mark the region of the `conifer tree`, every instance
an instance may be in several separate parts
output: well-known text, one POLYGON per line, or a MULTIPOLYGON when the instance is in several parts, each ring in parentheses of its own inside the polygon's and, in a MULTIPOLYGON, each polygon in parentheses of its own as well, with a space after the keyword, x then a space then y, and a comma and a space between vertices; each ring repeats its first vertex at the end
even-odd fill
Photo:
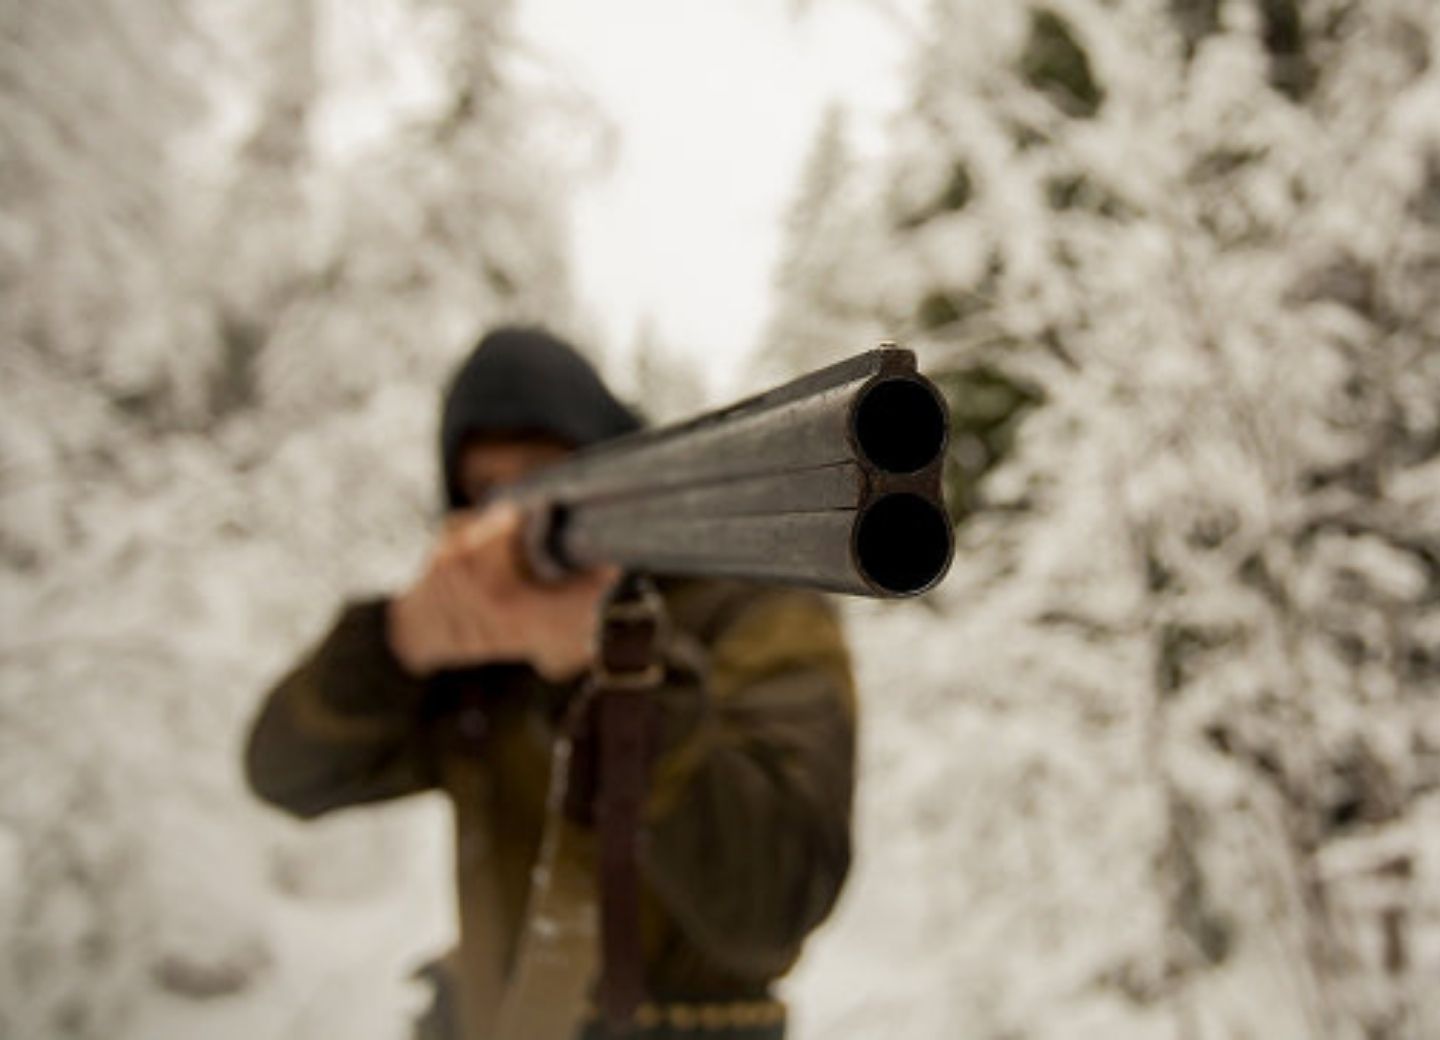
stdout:
POLYGON ((428 823, 405 811, 299 836, 273 821, 243 790, 237 749, 258 697, 279 668, 322 628, 338 597, 386 588, 412 571, 438 509, 433 430, 442 377, 486 324, 515 317, 568 323, 568 288, 546 152, 528 129, 553 117, 505 73, 510 3, 392 0, 356 5, 269 1, 239 5, 201 0, 77 3, 6 4, 0 97, 6 189, 0 197, 0 357, 0 577, 6 609, 0 636, 0 1036, 124 1039, 192 1031, 200 1005, 215 1029, 278 1035, 356 1035, 323 1016, 373 1010, 374 986, 336 983, 354 964, 309 956, 292 907, 323 898, 335 921, 398 906, 386 944, 415 940, 415 928, 445 926, 434 888, 406 884, 414 843, 435 840, 428 823), (286 993, 319 993, 310 1009, 292 1007, 286 993))
MULTIPOLYGON (((1435 972, 1429 874, 1440 762, 1432 723, 1440 572, 1434 529, 1440 502, 1440 345, 1433 305, 1440 235, 1434 216, 1440 79, 1428 55, 1440 42, 1440 11, 1413 0, 1353 4, 1062 2, 1000 6, 939 2, 914 64, 913 99, 881 168, 890 190, 855 194, 830 220, 868 231, 829 243, 827 283, 849 286, 842 308, 792 287, 779 310, 792 329, 823 325, 836 340, 882 333, 913 346, 951 396, 961 554, 925 636, 951 647, 916 690, 930 710, 916 740, 936 732, 968 734, 909 807, 957 858, 952 884, 927 891, 929 917, 951 931, 929 951, 975 1030, 1045 1036, 1081 1014, 1112 1025, 1111 1035, 1421 1036, 1438 1027, 1440 1008, 1419 979, 1435 972), (986 791, 1033 850, 1021 857, 970 797, 935 815, 940 791, 986 791), (980 959, 999 933, 1010 954, 980 959)), ((917 825, 900 807, 883 807, 881 831, 917 825)))

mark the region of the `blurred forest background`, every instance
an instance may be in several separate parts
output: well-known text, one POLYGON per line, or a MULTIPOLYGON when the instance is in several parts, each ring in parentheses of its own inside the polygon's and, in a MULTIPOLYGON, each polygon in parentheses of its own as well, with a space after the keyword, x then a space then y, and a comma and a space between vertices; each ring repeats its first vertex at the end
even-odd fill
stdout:
MULTIPOLYGON (((754 353, 753 387, 892 338, 914 347, 948 393, 957 425, 949 464, 960 551, 947 585, 923 605, 848 604, 866 706, 858 870, 841 909, 791 983, 798 1038, 1402 1038, 1440 1036, 1440 307, 1440 6, 1432 0, 936 0, 911 18, 910 102, 879 161, 853 152, 839 108, 821 124, 790 215, 770 326, 754 353)), ((419 997, 403 976, 450 934, 444 808, 429 800, 298 827, 251 802, 238 773, 238 746, 260 690, 324 625, 339 598, 408 579, 437 515, 433 441, 437 387, 480 329, 499 320, 535 319, 584 338, 565 262, 566 164, 553 141, 594 132, 589 114, 520 76, 509 1, 371 0, 361 21, 343 0, 234 5, 212 0, 7 0, 0 21, 0 1038, 400 1037, 419 997)), ((705 403, 683 353, 650 340, 613 380, 663 418, 705 403)))

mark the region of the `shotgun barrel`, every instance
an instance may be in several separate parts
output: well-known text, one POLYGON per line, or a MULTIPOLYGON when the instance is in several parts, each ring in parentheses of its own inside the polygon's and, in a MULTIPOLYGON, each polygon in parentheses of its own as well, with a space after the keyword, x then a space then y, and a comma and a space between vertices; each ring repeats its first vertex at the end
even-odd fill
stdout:
POLYGON ((948 412, 935 386, 918 372, 913 352, 887 345, 806 375, 770 391, 690 420, 608 441, 524 479, 506 492, 528 515, 526 546, 535 573, 551 577, 606 562, 653 574, 738 577, 875 597, 911 597, 936 586, 949 567, 954 540, 943 502, 941 475, 948 435, 948 412))

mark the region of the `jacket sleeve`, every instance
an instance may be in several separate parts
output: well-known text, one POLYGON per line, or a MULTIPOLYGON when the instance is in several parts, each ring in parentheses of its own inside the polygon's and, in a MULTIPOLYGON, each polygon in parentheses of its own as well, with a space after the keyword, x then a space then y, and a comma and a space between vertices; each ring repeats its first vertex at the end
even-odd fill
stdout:
MULTIPOLYGON (((805 937, 832 909, 849 868, 856 723, 853 681, 841 630, 830 606, 818 595, 791 590, 767 590, 751 597, 710 643, 695 673, 692 710, 666 710, 668 729, 677 714, 694 717, 681 739, 666 738, 666 749, 655 765, 642 860, 649 884, 679 926, 721 966, 744 976, 774 977, 791 967, 805 937)), ((685 689, 671 687, 668 694, 683 702, 685 689)))
POLYGON ((338 808, 396 797, 433 787, 438 778, 420 715, 425 683, 407 673, 390 651, 386 631, 386 600, 355 603, 342 609, 330 633, 269 692, 251 729, 245 753, 246 776, 258 797, 301 818, 310 818, 338 808))

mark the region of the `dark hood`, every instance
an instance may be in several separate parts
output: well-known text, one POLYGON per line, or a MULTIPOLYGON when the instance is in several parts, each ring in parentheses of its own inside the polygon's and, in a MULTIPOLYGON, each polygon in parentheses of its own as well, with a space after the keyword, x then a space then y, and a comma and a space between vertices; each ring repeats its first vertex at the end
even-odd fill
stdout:
POLYGON ((460 451, 472 436, 544 434, 580 448, 636 430, 642 425, 639 417, 616 399, 589 363, 571 345, 538 328, 502 327, 487 333, 456 372, 445 395, 440 428, 442 470, 446 500, 452 509, 463 504, 456 477, 460 451))

